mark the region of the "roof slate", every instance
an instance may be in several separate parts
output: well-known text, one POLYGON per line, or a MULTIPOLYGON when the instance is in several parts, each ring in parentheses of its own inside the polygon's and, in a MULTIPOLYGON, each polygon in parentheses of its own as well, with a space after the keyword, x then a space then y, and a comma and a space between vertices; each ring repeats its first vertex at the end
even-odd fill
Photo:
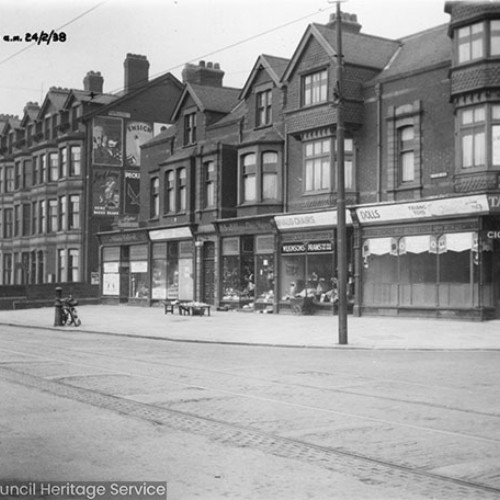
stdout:
POLYGON ((212 111, 224 113, 229 113, 237 103, 241 89, 230 88, 226 87, 218 87, 206 86, 195 84, 189 84, 195 95, 201 103, 204 111, 212 111))

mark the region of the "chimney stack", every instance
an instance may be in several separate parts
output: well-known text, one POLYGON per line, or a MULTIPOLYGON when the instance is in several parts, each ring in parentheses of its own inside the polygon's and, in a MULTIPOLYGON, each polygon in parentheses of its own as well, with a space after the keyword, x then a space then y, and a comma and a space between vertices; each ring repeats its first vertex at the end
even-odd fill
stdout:
MULTIPOLYGON (((342 32, 354 33, 356 34, 360 32, 362 27, 358 22, 356 14, 351 14, 343 12, 341 14, 342 32)), ((337 17, 335 12, 330 15, 330 19, 326 26, 331 29, 335 29, 335 26, 337 22, 337 17)))
POLYGON ((30 117, 34 117, 38 115, 40 108, 39 104, 37 102, 33 102, 29 101, 31 102, 27 102, 23 110, 24 115, 28 114, 30 117))
POLYGON ((146 56, 128 53, 124 62, 125 74, 124 89, 126 93, 137 89, 148 82, 149 78, 149 63, 146 56))
POLYGON ((103 82, 104 80, 100 72, 89 71, 84 78, 83 83, 85 91, 102 94, 103 90, 103 82))
POLYGON ((182 78, 184 83, 189 83, 207 86, 218 87, 222 87, 223 79, 225 73, 220 68, 219 63, 206 62, 202 60, 198 65, 187 63, 182 72, 182 78))

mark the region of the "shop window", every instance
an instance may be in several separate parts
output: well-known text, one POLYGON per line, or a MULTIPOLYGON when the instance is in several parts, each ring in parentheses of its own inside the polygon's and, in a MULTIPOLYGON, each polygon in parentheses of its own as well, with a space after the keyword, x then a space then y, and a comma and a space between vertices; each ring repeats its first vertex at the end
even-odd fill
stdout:
POLYGON ((278 198, 278 154, 275 152, 264 152, 262 155, 262 201, 275 200, 278 198))
POLYGON ((152 244, 152 291, 151 298, 155 300, 167 299, 167 242, 157 242, 152 244))
POLYGON ((298 242, 293 241, 282 243, 281 254, 280 292, 282 301, 288 301, 294 298, 308 296, 312 298, 319 304, 333 304, 336 300, 336 280, 334 274, 333 245, 331 241, 320 241, 298 242))
POLYGON ((272 121, 272 90, 265 90, 256 94, 256 123, 257 127, 268 125, 270 125, 272 121))
POLYGON ((48 180, 49 182, 56 181, 58 180, 59 170, 59 162, 58 153, 56 152, 51 152, 48 156, 49 165, 48 176, 49 174, 48 180))
POLYGON ((398 129, 397 133, 398 141, 398 166, 401 183, 412 182, 415 180, 415 168, 414 145, 415 134, 414 133, 414 126, 405 126, 398 129))
POLYGON ((167 298, 175 299, 179 299, 179 253, 178 242, 168 242, 167 247, 167 298))
POLYGON ((186 172, 186 168, 180 168, 177 173, 177 189, 178 211, 185 212, 187 208, 187 193, 186 172))
POLYGON ((148 275, 148 249, 147 245, 130 246, 130 273, 129 292, 131 298, 148 298, 149 294, 148 275))
POLYGON ((302 81, 303 89, 303 99, 302 101, 304 106, 314 105, 319 103, 326 102, 327 98, 327 70, 323 70, 304 76, 302 81))
POLYGON ((482 22, 460 28, 457 30, 458 39, 458 62, 462 63, 477 59, 482 58, 484 53, 484 24, 482 22))
POLYGON ((483 166, 485 165, 486 144, 485 137, 485 121, 486 119, 485 106, 477 106, 461 110, 460 115, 460 130, 461 142, 462 168, 469 168, 483 166))
POLYGON ((196 113, 189 113, 184 116, 184 146, 195 144, 196 142, 196 113))
POLYGON ((81 175, 81 146, 70 146, 70 153, 69 176, 77 176, 81 175))
POLYGON ((150 217, 155 218, 159 217, 160 207, 160 194, 159 196, 160 188, 159 177, 155 177, 151 179, 151 185, 150 192, 151 190, 150 201, 150 217))
POLYGON ((64 147, 60 149, 59 154, 59 178, 63 178, 67 177, 68 173, 68 152, 66 147, 64 147))
POLYGON ((21 279, 20 284, 28 284, 30 280, 29 275, 30 277, 30 253, 28 252, 22 252, 21 255, 21 279))
POLYGON ((242 176, 243 202, 251 202, 256 200, 256 175, 257 173, 256 156, 254 153, 244 155, 241 159, 242 163, 242 176))
POLYGON ((323 139, 304 143, 305 188, 305 192, 308 193, 318 191, 324 191, 331 188, 331 149, 331 138, 323 139))
POLYGON ((80 195, 69 195, 68 218, 68 229, 80 229, 80 195))
POLYGON ((102 294, 108 296, 118 296, 120 291, 120 277, 119 273, 120 261, 120 247, 104 247, 102 253, 103 266, 102 289, 102 294))
POLYGON ((205 188, 204 205, 206 208, 215 206, 215 183, 216 179, 215 166, 215 161, 209 161, 204 163, 204 182, 205 188))
POLYGON ((172 170, 165 172, 165 202, 164 209, 165 213, 170 213, 175 212, 175 187, 174 172, 172 170))

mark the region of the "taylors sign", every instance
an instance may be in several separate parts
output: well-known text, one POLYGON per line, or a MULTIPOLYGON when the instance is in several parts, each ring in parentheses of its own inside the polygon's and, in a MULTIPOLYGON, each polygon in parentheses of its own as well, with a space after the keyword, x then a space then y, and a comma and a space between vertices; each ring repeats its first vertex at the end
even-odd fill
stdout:
POLYGON ((441 217, 451 215, 459 215, 489 213, 489 207, 488 200, 486 195, 479 195, 465 197, 426 201, 420 201, 412 203, 406 203, 390 205, 382 205, 374 207, 356 208, 356 214, 360 223, 373 223, 400 220, 441 217))

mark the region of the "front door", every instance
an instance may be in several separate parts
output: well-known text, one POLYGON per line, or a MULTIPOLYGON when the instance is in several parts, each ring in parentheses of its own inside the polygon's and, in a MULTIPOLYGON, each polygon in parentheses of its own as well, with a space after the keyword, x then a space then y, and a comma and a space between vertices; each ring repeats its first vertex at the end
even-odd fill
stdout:
POLYGON ((215 289, 215 246, 214 242, 205 242, 203 249, 203 291, 202 298, 203 302, 214 305, 215 289))

